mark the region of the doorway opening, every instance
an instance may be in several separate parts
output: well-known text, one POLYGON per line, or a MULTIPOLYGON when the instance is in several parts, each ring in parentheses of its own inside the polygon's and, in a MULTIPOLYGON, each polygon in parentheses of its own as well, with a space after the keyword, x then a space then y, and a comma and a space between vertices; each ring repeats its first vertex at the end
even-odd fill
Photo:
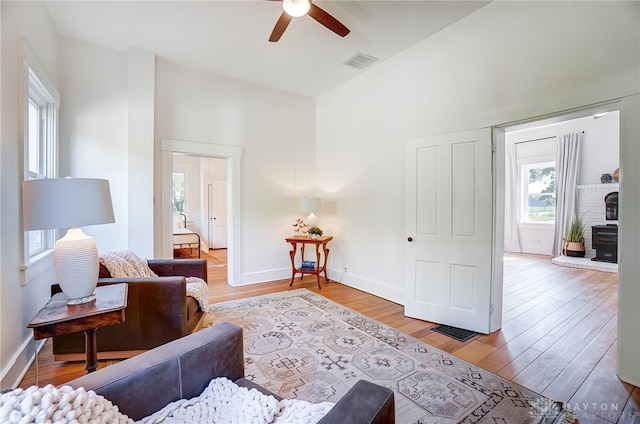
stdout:
MULTIPOLYGON (((172 189, 173 237, 174 257, 186 258, 195 257, 201 257, 202 253, 208 255, 215 250, 227 249, 227 181, 226 160, 219 158, 203 157, 174 153, 173 158, 172 189)), ((221 259, 222 255, 216 255, 216 265, 222 265, 221 259)), ((226 266, 226 252, 224 256, 226 266)))
POLYGON ((558 252, 553 252, 555 222, 554 217, 557 201, 555 197, 556 183, 557 145, 560 134, 577 133, 582 135, 579 167, 577 175, 575 214, 580 217, 585 227, 586 259, 594 258, 595 252, 591 245, 591 225, 618 224, 605 219, 606 205, 605 198, 609 193, 618 191, 618 183, 612 176, 619 167, 619 110, 613 110, 605 114, 598 112, 581 117, 572 117, 550 124, 539 122, 525 128, 515 130, 505 129, 505 140, 507 152, 505 156, 505 181, 513 184, 505 184, 505 251, 552 256, 559 256, 558 252))
MULTIPOLYGON (((175 228, 184 227, 192 238, 194 232, 199 239, 195 242, 200 251, 210 252, 210 248, 225 249, 227 283, 232 285, 239 274, 239 250, 233 247, 239 245, 240 223, 239 205, 240 197, 240 165, 241 149, 237 147, 172 140, 161 140, 161 151, 162 161, 161 170, 162 178, 160 202, 161 206, 161 247, 162 257, 169 258, 174 257, 175 228)), ((194 254, 192 249, 188 255, 194 254)))
MULTIPOLYGON (((609 193, 618 191, 618 183, 610 177, 620 168, 620 102, 610 102, 548 117, 494 127, 495 165, 495 210, 494 269, 499 281, 503 281, 507 261, 514 260, 513 255, 543 255, 557 265, 617 272, 617 263, 614 267, 590 260, 595 256, 591 235, 592 226, 606 223, 615 224, 605 220, 605 196, 609 193), (556 186, 557 145, 560 135, 578 132, 581 136, 581 154, 575 190, 576 194, 575 213, 584 222, 585 258, 567 258, 562 253, 556 237, 565 235, 555 232, 555 209, 558 205, 555 198, 556 186)), ((503 289, 496 285, 492 298, 496 315, 501 316, 503 312, 503 289)))

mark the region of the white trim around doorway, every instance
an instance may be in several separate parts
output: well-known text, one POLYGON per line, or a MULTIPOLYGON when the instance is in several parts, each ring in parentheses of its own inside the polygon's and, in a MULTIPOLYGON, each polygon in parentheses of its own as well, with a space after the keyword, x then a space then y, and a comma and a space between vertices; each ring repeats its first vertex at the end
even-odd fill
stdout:
POLYGON ((226 159, 227 171, 227 215, 228 219, 227 234, 228 264, 227 269, 228 284, 232 285, 236 277, 240 275, 239 247, 240 235, 240 199, 241 181, 240 160, 242 152, 241 147, 166 139, 162 139, 160 144, 161 158, 161 190, 160 203, 161 211, 160 215, 161 223, 161 249, 160 256, 164 258, 173 258, 172 237, 172 231, 173 223, 171 201, 173 153, 180 153, 192 156, 208 157, 226 159))

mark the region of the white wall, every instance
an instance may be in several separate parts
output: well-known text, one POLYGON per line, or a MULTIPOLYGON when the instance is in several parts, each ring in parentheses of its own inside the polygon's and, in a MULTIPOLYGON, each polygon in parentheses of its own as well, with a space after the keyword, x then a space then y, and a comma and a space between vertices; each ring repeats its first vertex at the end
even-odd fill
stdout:
POLYGON ((227 181, 227 172, 225 160, 215 159, 206 160, 206 173, 205 173, 207 181, 227 181))
POLYGON ((327 231, 335 235, 333 269, 340 272, 347 266, 349 271, 340 277, 343 282, 379 295, 393 294, 393 300, 403 301, 405 233, 404 212, 404 142, 410 138, 503 124, 592 104, 638 92, 638 2, 493 2, 471 15, 317 99, 317 180, 324 198, 332 199, 336 206, 327 231))
POLYGON ((19 39, 25 40, 51 80, 56 84, 58 80, 56 71, 58 47, 52 23, 42 5, 34 2, 4 2, 0 3, 1 14, 2 96, 2 113, 0 117, 1 144, 0 165, 1 175, 0 190, 2 211, 0 229, 0 364, 1 376, 0 389, 12 387, 20 381, 23 372, 33 356, 35 347, 31 330, 25 327, 48 299, 50 291, 49 286, 54 281, 53 268, 47 270, 25 285, 20 286, 21 272, 19 268, 22 263, 23 235, 21 228, 21 184, 23 172, 22 161, 22 142, 19 138, 18 109, 18 56, 17 47, 19 39))
POLYGON ((69 38, 60 38, 59 68, 62 103, 60 118, 60 161, 62 176, 101 178, 109 180, 116 223, 87 227, 83 231, 95 238, 98 251, 120 250, 129 248, 128 239, 128 219, 129 213, 128 186, 129 182, 128 89, 128 58, 126 53, 104 48, 69 38))
POLYGON ((609 174, 613 175, 614 171, 620 166, 620 138, 619 111, 614 111, 598 119, 584 118, 583 127, 585 132, 583 148, 584 152, 582 159, 579 182, 580 185, 597 184, 601 183, 601 174, 609 174))
POLYGON ((153 257, 153 222, 154 146, 153 129, 154 121, 154 54, 131 48, 127 53, 93 45, 70 38, 60 37, 59 69, 62 100, 60 133, 61 169, 66 176, 102 178, 109 180, 116 223, 89 227, 84 231, 94 237, 99 251, 130 249, 145 257, 153 257))
POLYGON ((168 139, 242 147, 241 185, 241 209, 237 217, 241 220, 241 239, 234 242, 240 256, 240 272, 230 284, 244 284, 289 277, 291 272, 287 246, 283 239, 292 234, 291 224, 298 215, 298 196, 314 193, 315 104, 312 98, 305 97, 184 68, 158 59, 156 81, 156 140, 168 139))
POLYGON ((128 122, 128 139, 127 172, 128 204, 136 207, 127 207, 128 241, 128 248, 144 257, 154 257, 154 224, 152 219, 154 211, 154 193, 151 189, 154 185, 154 144, 155 60, 155 54, 132 47, 128 51, 128 122))

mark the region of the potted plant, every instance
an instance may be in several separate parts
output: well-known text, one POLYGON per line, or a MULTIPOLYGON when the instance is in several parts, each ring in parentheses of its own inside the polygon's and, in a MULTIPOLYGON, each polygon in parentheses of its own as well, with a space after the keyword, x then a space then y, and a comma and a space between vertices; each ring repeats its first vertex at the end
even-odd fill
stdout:
POLYGON ((317 226, 313 226, 309 228, 307 232, 311 238, 316 239, 323 234, 323 230, 321 229, 317 226))
POLYGON ((573 257, 585 257, 584 234, 584 226, 580 218, 576 215, 575 215, 567 232, 567 236, 563 238, 564 242, 563 252, 566 256, 573 257))

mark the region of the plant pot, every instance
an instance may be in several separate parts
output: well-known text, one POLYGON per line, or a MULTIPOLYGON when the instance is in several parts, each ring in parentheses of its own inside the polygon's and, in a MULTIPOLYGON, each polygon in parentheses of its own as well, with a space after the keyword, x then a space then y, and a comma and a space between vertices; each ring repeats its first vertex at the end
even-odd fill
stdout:
POLYGON ((565 242, 564 252, 566 256, 571 257, 585 257, 585 249, 584 242, 565 242))
POLYGON ((320 236, 317 234, 312 234, 309 236, 313 239, 316 239, 320 236))

